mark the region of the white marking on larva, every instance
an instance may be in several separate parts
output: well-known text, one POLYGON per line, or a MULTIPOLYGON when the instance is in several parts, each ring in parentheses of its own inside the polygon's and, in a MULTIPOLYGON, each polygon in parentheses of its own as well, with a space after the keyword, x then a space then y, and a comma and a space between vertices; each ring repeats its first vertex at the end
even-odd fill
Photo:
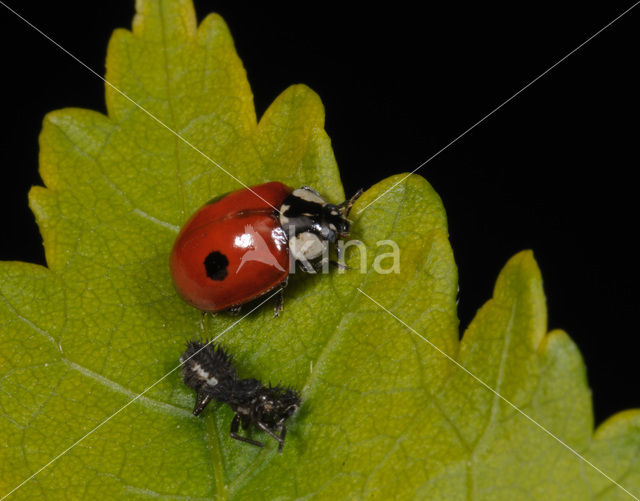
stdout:
POLYGON ((313 361, 310 361, 310 373, 312 373, 313 369, 313 361))
POLYGON ((192 366, 192 370, 197 373, 200 378, 206 381, 208 385, 212 386, 216 386, 218 384, 218 380, 214 376, 210 376, 201 366, 199 363, 194 363, 192 366))
POLYGON ((293 195, 303 200, 310 202, 314 202, 319 204, 323 206, 326 202, 322 197, 315 193, 309 190, 299 188, 293 191, 293 195))

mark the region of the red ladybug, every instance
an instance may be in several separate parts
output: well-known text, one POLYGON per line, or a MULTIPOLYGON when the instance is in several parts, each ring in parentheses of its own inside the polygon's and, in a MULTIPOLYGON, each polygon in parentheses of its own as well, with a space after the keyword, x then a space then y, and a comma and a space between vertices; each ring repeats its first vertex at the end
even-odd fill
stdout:
MULTIPOLYGON (((188 303, 205 312, 216 312, 224 310, 238 311, 240 306, 286 284, 291 267, 298 263, 306 272, 314 272, 327 259, 330 243, 338 250, 337 241, 349 235, 350 222, 347 217, 351 207, 362 191, 339 205, 328 204, 317 192, 306 186, 295 190, 275 181, 233 192, 213 200, 197 211, 182 228, 173 247, 170 260, 171 275, 177 291, 188 303)), ((276 316, 281 308, 281 298, 276 306, 276 316)))

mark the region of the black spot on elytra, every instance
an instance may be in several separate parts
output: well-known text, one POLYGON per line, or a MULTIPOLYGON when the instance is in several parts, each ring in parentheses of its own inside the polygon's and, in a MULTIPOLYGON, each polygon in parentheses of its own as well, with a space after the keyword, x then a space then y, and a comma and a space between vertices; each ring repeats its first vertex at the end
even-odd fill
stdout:
POLYGON ((208 254, 204 261, 205 270, 208 277, 213 280, 217 281, 221 281, 225 279, 228 273, 227 269, 229 262, 225 255, 218 251, 213 251, 208 254))

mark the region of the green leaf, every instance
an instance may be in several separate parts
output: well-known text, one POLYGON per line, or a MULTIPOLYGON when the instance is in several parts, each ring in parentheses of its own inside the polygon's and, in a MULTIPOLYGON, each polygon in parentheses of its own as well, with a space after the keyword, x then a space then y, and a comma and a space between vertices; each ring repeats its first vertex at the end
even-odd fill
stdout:
POLYGON ((293 385, 302 391, 303 406, 291 421, 284 451, 279 455, 272 440, 263 450, 229 439, 232 412, 214 404, 198 418, 190 415, 194 397, 174 371, 186 339, 202 336, 199 313, 182 302, 174 292, 168 272, 168 254, 179 227, 206 199, 240 187, 222 168, 249 185, 272 180, 315 186, 334 203, 345 199, 330 142, 324 130, 324 111, 318 96, 301 84, 285 90, 257 123, 249 85, 224 21, 212 14, 198 28, 190 1, 139 0, 132 31, 115 30, 107 54, 107 79, 131 99, 106 86, 107 116, 84 109, 61 109, 46 116, 41 137, 41 174, 47 188, 34 187, 29 197, 45 242, 48 269, 25 263, 0 263, 0 494, 6 494, 69 447, 67 452, 10 495, 14 499, 147 499, 364 498, 603 500, 631 498, 625 493, 359 291, 366 293, 429 341, 636 495, 640 492, 640 411, 628 411, 613 417, 593 433, 591 403, 580 353, 565 332, 546 332, 546 310, 539 270, 530 252, 515 255, 500 274, 493 298, 483 306, 460 343, 456 311, 457 277, 442 202, 425 180, 413 175, 364 211, 359 211, 402 178, 389 178, 367 191, 354 208, 354 237, 365 244, 348 252, 350 271, 322 276, 295 274, 287 290, 284 315, 275 320, 269 305, 241 320, 221 314, 205 323, 210 338, 231 327, 220 339, 236 356, 241 375, 293 385), (400 250, 399 274, 391 268, 391 239, 400 250), (213 164, 170 130, 174 130, 219 165, 213 164), (113 414, 157 381, 157 385, 117 414, 113 414), (138 103, 166 125, 161 125, 132 102, 138 103), (111 416, 100 428, 71 446, 111 416))

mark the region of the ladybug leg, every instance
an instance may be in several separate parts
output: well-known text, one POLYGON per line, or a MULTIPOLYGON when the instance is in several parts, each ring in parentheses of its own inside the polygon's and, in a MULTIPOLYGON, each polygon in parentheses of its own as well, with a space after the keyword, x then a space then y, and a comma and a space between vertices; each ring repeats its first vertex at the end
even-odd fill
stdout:
POLYGON ((330 260, 329 263, 334 266, 335 266, 340 270, 351 270, 352 268, 339 261, 330 260))
POLYGON ((330 260, 329 262, 340 270, 348 270, 352 268, 344 264, 344 247, 341 246, 339 240, 334 241, 334 247, 337 257, 337 261, 330 260))
POLYGON ((298 262, 300 266, 304 272, 312 274, 316 274, 318 271, 315 266, 308 262, 309 261, 302 260, 298 260, 298 262))
POLYGON ((347 217, 352 207, 355 202, 363 193, 363 189, 360 189, 349 199, 345 201, 338 205, 341 213, 344 214, 344 217, 347 217))
POLYGON ((200 326, 202 331, 204 332, 206 327, 207 318, 212 318, 216 316, 216 312, 212 312, 202 311, 202 315, 200 321, 200 326))
POLYGON ((284 443, 286 435, 286 427, 284 424, 281 426, 282 430, 280 436, 281 441, 280 439, 278 450, 278 453, 281 453, 284 443))
POLYGON ((329 264, 331 263, 331 259, 327 256, 324 256, 324 257, 315 263, 314 262, 314 267, 315 273, 321 273, 325 274, 329 272, 329 264))
POLYGON ((238 414, 235 415, 231 423, 230 432, 230 437, 236 440, 250 444, 259 447, 264 447, 264 443, 256 441, 240 435, 238 433, 240 421, 238 414))
POLYGON ((212 399, 211 395, 205 392, 198 391, 196 396, 195 407, 194 405, 193 415, 197 416, 202 412, 207 405, 212 399))
POLYGON ((236 305, 231 307, 226 311, 233 315, 237 315, 240 313, 242 306, 243 305, 236 305))
POLYGON ((278 448, 278 452, 281 452, 284 442, 284 436, 286 435, 286 431, 283 431, 282 436, 279 436, 273 431, 263 423, 260 421, 258 421, 254 424, 263 431, 268 434, 276 440, 277 440, 279 444, 278 448))
POLYGON ((276 296, 276 303, 274 306, 274 317, 279 317, 279 315, 284 309, 284 289, 286 286, 286 280, 280 287, 278 294, 276 296))

